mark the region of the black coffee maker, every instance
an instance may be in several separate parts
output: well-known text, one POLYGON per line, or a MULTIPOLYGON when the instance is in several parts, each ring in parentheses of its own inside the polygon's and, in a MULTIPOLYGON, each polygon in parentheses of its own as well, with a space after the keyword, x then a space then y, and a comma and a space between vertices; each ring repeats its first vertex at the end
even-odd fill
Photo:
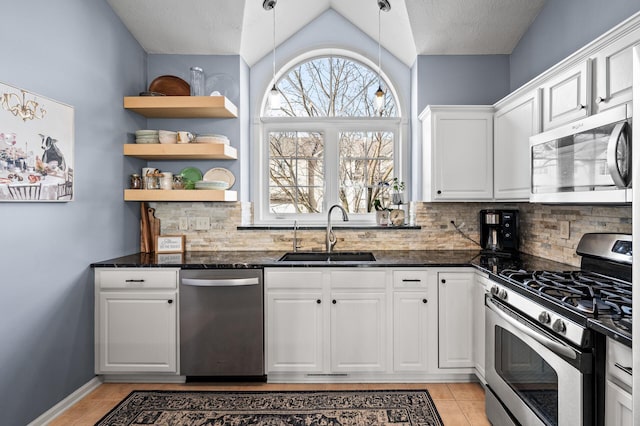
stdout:
POLYGON ((483 253, 511 256, 518 254, 519 242, 519 219, 517 210, 481 210, 479 215, 480 231, 480 242, 483 253))

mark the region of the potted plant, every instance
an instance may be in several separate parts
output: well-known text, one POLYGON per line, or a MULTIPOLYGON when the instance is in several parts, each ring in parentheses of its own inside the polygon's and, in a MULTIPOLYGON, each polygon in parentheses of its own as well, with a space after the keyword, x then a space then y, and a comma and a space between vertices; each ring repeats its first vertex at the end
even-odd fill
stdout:
POLYGON ((392 189, 392 203, 398 205, 403 204, 404 202, 403 197, 403 193, 406 187, 404 182, 399 180, 397 177, 394 177, 390 184, 392 189))
POLYGON ((376 212, 376 224, 380 226, 387 226, 389 222, 389 218, 390 210, 389 208, 383 206, 381 199, 377 198, 373 201, 373 206, 376 212))

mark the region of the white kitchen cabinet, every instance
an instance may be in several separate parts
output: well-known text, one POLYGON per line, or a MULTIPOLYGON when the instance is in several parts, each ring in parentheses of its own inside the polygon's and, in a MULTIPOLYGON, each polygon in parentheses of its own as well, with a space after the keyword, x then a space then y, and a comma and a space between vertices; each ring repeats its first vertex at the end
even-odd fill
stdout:
POLYGON ((419 115, 422 122, 423 151, 422 155, 423 201, 471 201, 490 200, 493 196, 493 107, 487 106, 429 106, 419 115))
POLYGON ((335 268, 291 269, 267 268, 265 272, 266 300, 266 323, 267 373, 290 373, 323 374, 363 372, 380 372, 387 370, 387 300, 386 271, 382 269, 364 270, 360 268, 335 268))
POLYGON ((592 113, 597 113, 632 100, 632 48, 640 39, 640 30, 636 29, 617 38, 597 52, 592 61, 594 65, 593 69, 594 75, 593 106, 592 113))
POLYGON ((485 296, 490 290, 491 282, 483 273, 475 272, 475 281, 473 287, 473 356, 475 363, 475 367, 476 375, 482 383, 486 383, 485 376, 485 341, 486 337, 485 322, 485 296))
POLYGON ((475 368, 474 351, 474 305, 473 300, 474 272, 440 272, 438 276, 439 324, 439 331, 438 346, 439 350, 438 361, 439 368, 475 368))
POLYGON ((591 92, 591 61, 587 59, 570 68, 555 75, 549 80, 542 85, 543 109, 543 117, 542 122, 544 132, 545 131, 587 116, 590 112, 590 107, 589 103, 591 92))
POLYGON ((386 370, 386 350, 387 346, 386 331, 387 321, 385 305, 386 299, 384 292, 370 292, 331 292, 331 347, 330 351, 331 367, 331 372, 339 373, 344 372, 381 372, 386 370))
POLYGON ((429 349, 434 343, 437 338, 437 285, 435 280, 430 280, 430 273, 423 269, 402 269, 393 271, 393 372, 425 372, 429 370, 429 349))
POLYGON ((530 184, 529 137, 541 132, 540 90, 535 89, 507 103, 499 106, 495 113, 494 120, 494 199, 501 201, 528 201, 530 194, 530 184))
POLYGON ((143 271, 139 267, 128 270, 96 270, 95 337, 95 369, 97 374, 144 373, 178 373, 177 298, 177 270, 161 270, 143 271))
POLYGON ((632 382, 631 367, 633 363, 632 356, 632 349, 610 338, 607 338, 606 367, 605 408, 605 426, 629 426, 633 425, 632 407, 632 382))
POLYGON ((267 312, 266 331, 268 337, 266 347, 267 357, 267 371, 297 371, 317 373, 324 370, 323 353, 323 332, 324 328, 323 319, 322 292, 319 288, 317 291, 267 291, 266 308, 267 312))

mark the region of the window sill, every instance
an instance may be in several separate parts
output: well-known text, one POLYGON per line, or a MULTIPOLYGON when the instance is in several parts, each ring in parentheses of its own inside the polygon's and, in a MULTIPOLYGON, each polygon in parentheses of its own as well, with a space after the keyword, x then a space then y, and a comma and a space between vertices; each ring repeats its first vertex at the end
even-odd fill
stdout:
MULTIPOLYGON (((411 226, 410 225, 396 226, 360 225, 356 225, 348 226, 332 224, 332 229, 349 230, 419 230, 423 228, 419 225, 411 226)), ((267 230, 271 231, 276 230, 293 230, 293 226, 271 225, 247 225, 245 226, 239 226, 235 229, 239 231, 254 230, 267 230)), ((296 228, 299 230, 325 230, 327 225, 300 225, 296 228)))

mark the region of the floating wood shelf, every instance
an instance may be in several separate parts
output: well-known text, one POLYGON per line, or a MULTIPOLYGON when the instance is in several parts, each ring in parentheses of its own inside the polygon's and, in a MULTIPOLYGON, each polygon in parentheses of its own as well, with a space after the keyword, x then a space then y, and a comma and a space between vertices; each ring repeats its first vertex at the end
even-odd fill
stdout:
POLYGON ((124 97, 124 107, 148 118, 237 118, 238 111, 236 106, 224 96, 133 96, 129 97, 124 97))
POLYGON ((192 201, 201 202, 224 201, 237 201, 237 191, 221 190, 148 190, 124 189, 124 201, 192 201))
POLYGON ((184 160, 215 159, 230 160, 237 159, 237 150, 229 145, 223 144, 205 144, 192 143, 188 144, 125 144, 123 150, 125 156, 130 156, 148 160, 184 160))

